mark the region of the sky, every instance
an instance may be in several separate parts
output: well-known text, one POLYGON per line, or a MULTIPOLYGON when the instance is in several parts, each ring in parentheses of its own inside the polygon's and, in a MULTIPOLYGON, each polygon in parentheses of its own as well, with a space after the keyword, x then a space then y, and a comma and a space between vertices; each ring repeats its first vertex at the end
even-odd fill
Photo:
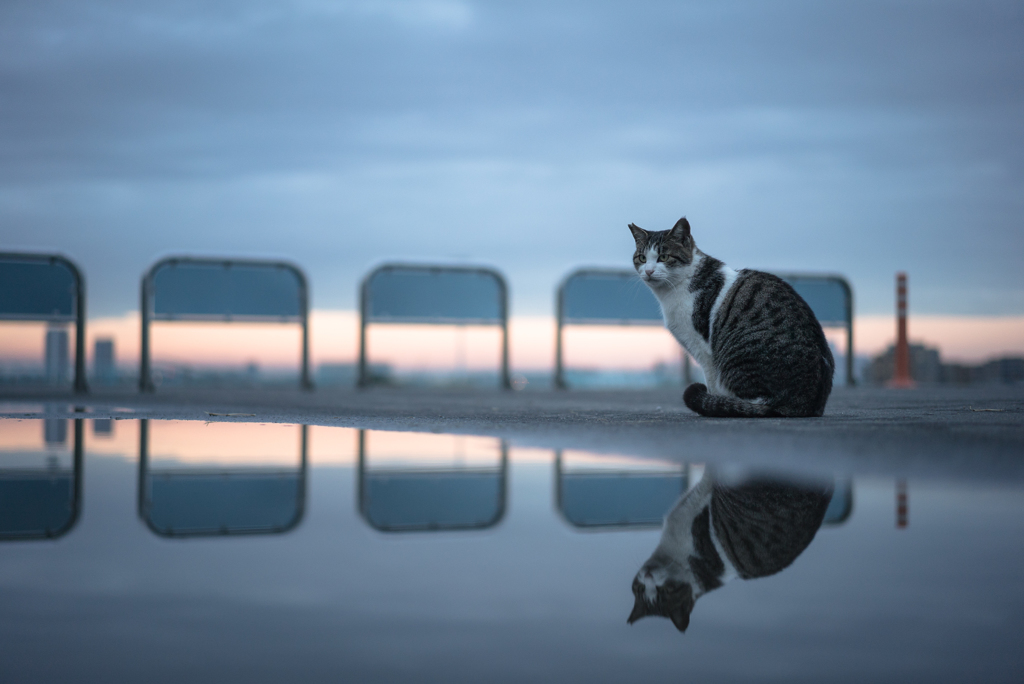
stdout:
POLYGON ((137 310, 139 277, 157 259, 172 254, 286 258, 300 265, 310 277, 313 309, 355 310, 357 282, 374 266, 389 259, 488 264, 509 278, 512 315, 551 316, 556 284, 581 264, 628 267, 634 244, 625 224, 665 230, 686 214, 699 247, 735 267, 845 274, 853 284, 858 315, 892 315, 894 272, 909 272, 911 312, 933 316, 1024 316, 1024 230, 1024 4, 1009 2, 514 2, 135 2, 10 0, 0 5, 0 249, 60 251, 78 262, 87 275, 90 316, 111 317, 137 310))

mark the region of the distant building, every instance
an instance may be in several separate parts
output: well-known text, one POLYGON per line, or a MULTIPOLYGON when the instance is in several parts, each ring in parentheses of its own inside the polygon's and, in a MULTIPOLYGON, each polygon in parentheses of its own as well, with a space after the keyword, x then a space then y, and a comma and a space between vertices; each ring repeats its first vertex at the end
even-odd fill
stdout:
POLYGON ((1008 383, 1024 382, 1024 357, 1004 357, 993 360, 979 367, 981 381, 1008 383))
POLYGON ((999 383, 1008 384, 1024 382, 1024 358, 1018 357, 1005 357, 974 366, 959 364, 950 364, 944 366, 946 382, 957 384, 988 383, 999 383))
POLYGON ((958 364, 948 364, 945 368, 945 381, 954 384, 970 384, 975 382, 976 373, 975 372, 977 367, 973 366, 958 364))
MULTIPOLYGON (((358 374, 358 367, 351 363, 323 363, 318 366, 316 373, 316 384, 321 387, 342 386, 355 386, 358 374)), ((392 384, 394 380, 392 369, 389 364, 382 363, 368 365, 368 376, 371 383, 378 384, 392 384)))
POLYGON ((351 363, 323 363, 318 366, 316 374, 316 384, 321 387, 327 386, 344 385, 350 386, 355 384, 357 375, 357 367, 351 363))
POLYGON ((116 372, 114 342, 110 339, 96 339, 94 346, 94 379, 101 384, 113 384, 116 380, 116 372))
MULTIPOLYGON (((972 384, 977 383, 1011 383, 1024 382, 1024 357, 1007 357, 996 359, 977 365, 955 364, 943 364, 938 350, 918 344, 910 344, 910 365, 911 377, 915 382, 924 383, 972 384)), ((864 378, 869 384, 885 384, 892 378, 894 370, 894 347, 890 346, 887 350, 872 359, 864 371, 864 378)))
POLYGON ((64 328, 51 328, 46 331, 45 346, 45 374, 47 383, 58 384, 67 382, 69 375, 69 356, 68 333, 64 328))
MULTIPOLYGON (((910 371, 911 377, 915 382, 926 383, 935 383, 943 381, 943 370, 939 350, 919 344, 909 344, 910 358, 910 371)), ((884 384, 891 380, 894 374, 895 358, 895 347, 893 344, 881 354, 873 358, 866 370, 865 381, 875 384, 884 384)))

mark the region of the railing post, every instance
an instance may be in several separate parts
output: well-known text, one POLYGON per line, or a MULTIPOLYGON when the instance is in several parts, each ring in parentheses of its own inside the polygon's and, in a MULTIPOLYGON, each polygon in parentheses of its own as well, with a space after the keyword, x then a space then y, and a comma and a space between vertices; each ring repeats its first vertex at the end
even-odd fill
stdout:
POLYGON ((139 392, 153 392, 155 388, 151 379, 150 350, 150 290, 153 271, 151 270, 144 275, 141 288, 140 314, 141 318, 140 363, 139 392))
POLYGON ((309 349, 309 295, 308 284, 303 273, 297 269, 292 269, 300 283, 300 312, 302 324, 301 378, 300 383, 303 390, 310 391, 314 389, 313 383, 310 372, 309 349))
POLYGON ((74 386, 74 393, 79 394, 88 394, 86 363, 86 294, 84 277, 75 265, 65 260, 65 264, 72 270, 76 283, 76 352, 74 386))
POLYGON ((509 364, 509 324, 508 295, 507 286, 503 278, 498 277, 497 282, 499 283, 501 294, 501 317, 503 334, 502 343, 502 388, 508 390, 512 389, 509 364))
POLYGON ((564 303, 564 290, 566 281, 563 280, 556 293, 556 337, 555 374, 554 384, 556 389, 566 389, 566 384, 564 376, 563 345, 564 303))
POLYGON ((855 385, 856 381, 854 375, 854 345, 853 314, 854 308, 852 288, 844 277, 840 279, 846 296, 846 328, 847 332, 846 341, 846 384, 851 387, 855 385))
POLYGON ((360 315, 359 338, 359 359, 358 366, 357 387, 366 387, 368 384, 366 350, 366 336, 368 296, 368 282, 371 276, 364 278, 360 288, 360 315))

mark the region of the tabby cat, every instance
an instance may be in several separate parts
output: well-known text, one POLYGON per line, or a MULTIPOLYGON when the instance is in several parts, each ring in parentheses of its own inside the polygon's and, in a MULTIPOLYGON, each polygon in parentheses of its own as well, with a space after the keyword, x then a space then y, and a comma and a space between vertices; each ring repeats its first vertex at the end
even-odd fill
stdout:
POLYGON ((696 383, 686 388, 683 398, 687 407, 704 416, 731 417, 785 416, 790 417, 821 416, 832 388, 834 360, 821 327, 811 309, 789 284, 769 273, 752 270, 734 270, 696 248, 687 219, 682 217, 670 231, 649 232, 629 223, 637 247, 633 257, 634 269, 659 299, 667 328, 703 369, 708 385, 696 383))
POLYGON ((832 484, 795 484, 768 478, 752 478, 735 486, 717 483, 712 473, 706 473, 697 485, 683 496, 666 518, 660 543, 633 580, 634 607, 628 619, 629 624, 649 615, 668 617, 679 631, 686 631, 696 599, 733 578, 751 579, 775 574, 790 565, 809 545, 821 525, 833 493, 832 484))

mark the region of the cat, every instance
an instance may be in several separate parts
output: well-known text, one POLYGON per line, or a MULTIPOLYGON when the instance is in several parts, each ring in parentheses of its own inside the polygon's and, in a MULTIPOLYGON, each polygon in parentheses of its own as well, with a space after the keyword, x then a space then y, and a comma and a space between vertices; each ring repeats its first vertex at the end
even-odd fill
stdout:
POLYGON ((704 370, 707 385, 696 383, 686 389, 683 398, 687 407, 703 416, 728 417, 784 416, 789 417, 821 416, 831 391, 835 362, 821 327, 811 309, 789 284, 774 275, 754 270, 734 270, 696 248, 685 216, 669 231, 648 232, 631 223, 629 228, 635 238, 634 269, 659 300, 666 327, 704 370))
POLYGON ((668 617, 679 631, 686 632, 696 599, 735 578, 750 579, 774 574, 789 566, 809 545, 821 525, 833 493, 832 484, 795 484, 765 477, 753 478, 735 485, 720 484, 709 471, 695 487, 681 497, 666 518, 659 544, 633 580, 634 607, 628 618, 629 624, 649 615, 668 617))

